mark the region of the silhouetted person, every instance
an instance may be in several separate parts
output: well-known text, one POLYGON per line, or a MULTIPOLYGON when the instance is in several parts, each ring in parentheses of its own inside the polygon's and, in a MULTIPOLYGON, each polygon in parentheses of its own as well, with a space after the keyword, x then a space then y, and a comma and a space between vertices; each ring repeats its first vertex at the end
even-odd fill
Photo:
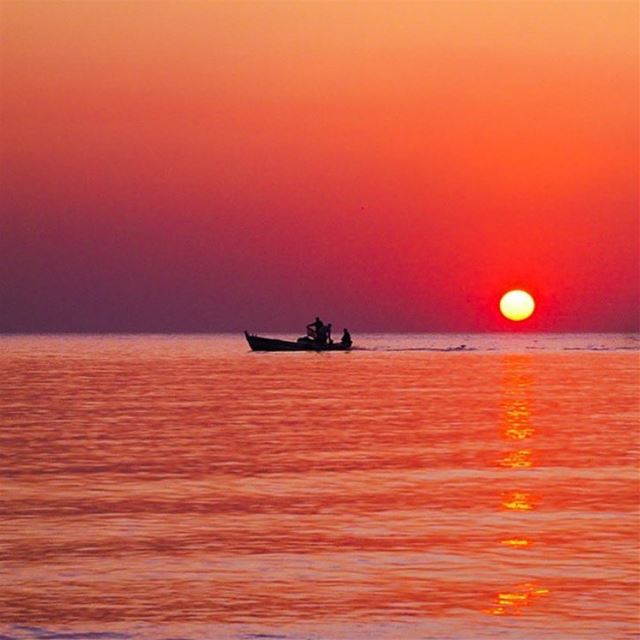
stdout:
POLYGON ((320 345, 325 345, 330 342, 331 328, 331 324, 327 324, 322 326, 318 331, 316 335, 316 343, 320 345))
POLYGON ((319 340, 321 336, 324 324, 317 315, 315 321, 311 323, 306 326, 308 335, 315 340, 319 340))
POLYGON ((349 329, 344 328, 343 333, 341 340, 341 344, 347 347, 351 347, 352 341, 351 336, 348 330, 349 329))

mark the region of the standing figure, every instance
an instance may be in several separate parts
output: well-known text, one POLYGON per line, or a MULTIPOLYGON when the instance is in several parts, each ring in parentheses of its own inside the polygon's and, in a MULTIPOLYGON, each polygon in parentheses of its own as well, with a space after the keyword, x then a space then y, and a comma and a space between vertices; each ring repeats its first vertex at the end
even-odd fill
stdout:
POLYGON ((307 330, 307 334, 311 339, 317 340, 320 338, 324 325, 320 318, 316 316, 315 321, 311 323, 306 326, 307 330))
POLYGON ((315 340, 324 326, 324 324, 317 315, 315 320, 307 325, 307 335, 315 340))

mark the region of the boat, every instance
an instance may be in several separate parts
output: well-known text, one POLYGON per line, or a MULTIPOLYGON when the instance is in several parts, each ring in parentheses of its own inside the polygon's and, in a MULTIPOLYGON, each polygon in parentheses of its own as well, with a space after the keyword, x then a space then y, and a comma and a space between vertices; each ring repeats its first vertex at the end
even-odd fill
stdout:
POLYGON ((272 338, 263 337, 250 334, 245 330, 244 334, 250 347, 254 351, 349 351, 352 345, 339 342, 333 342, 325 344, 319 344, 306 337, 300 338, 296 341, 290 341, 272 338))

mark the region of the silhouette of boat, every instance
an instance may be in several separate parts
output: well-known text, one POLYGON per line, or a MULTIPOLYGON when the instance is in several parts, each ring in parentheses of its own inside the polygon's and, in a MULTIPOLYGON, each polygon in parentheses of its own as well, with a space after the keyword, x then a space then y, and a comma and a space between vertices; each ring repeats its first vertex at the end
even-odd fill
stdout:
POLYGON ((289 341, 252 335, 245 331, 244 334, 250 346, 253 351, 346 351, 350 350, 351 346, 338 342, 324 344, 318 344, 307 338, 301 338, 296 341, 289 341))

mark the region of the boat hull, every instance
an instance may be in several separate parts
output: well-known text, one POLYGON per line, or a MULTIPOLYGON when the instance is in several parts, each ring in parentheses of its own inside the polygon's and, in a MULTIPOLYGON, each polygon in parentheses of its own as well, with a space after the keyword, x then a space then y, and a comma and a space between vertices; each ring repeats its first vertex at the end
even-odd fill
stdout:
POLYGON ((339 343, 333 343, 324 345, 316 344, 312 342, 295 342, 272 338, 268 338, 252 335, 245 331, 245 336, 249 345, 253 351, 348 351, 352 347, 339 343))

